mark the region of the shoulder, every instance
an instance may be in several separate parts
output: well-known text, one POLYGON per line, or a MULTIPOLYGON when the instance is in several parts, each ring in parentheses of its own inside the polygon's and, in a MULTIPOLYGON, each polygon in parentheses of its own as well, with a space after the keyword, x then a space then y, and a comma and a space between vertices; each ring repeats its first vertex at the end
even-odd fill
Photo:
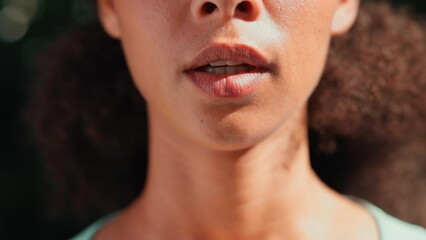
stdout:
POLYGON ((422 227, 402 221, 388 214, 381 209, 374 205, 363 200, 356 200, 368 209, 367 210, 371 213, 375 220, 380 232, 381 240, 403 240, 407 239, 412 240, 426 240, 426 229, 422 227))

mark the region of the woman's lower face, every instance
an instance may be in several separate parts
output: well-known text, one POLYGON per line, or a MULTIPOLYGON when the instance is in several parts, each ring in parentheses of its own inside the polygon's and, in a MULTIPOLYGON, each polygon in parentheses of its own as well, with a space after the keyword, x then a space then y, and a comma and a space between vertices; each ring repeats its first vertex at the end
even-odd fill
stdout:
MULTIPOLYGON (((329 42, 332 34, 330 30, 334 12, 341 0, 250 0, 246 1, 236 0, 134 0, 118 1, 110 0, 119 31, 119 35, 134 82, 137 87, 146 100, 151 118, 180 137, 218 149, 241 149, 255 144, 268 136, 285 124, 299 111, 303 111, 306 102, 319 80, 325 63, 329 42)), ((101 4, 109 0, 101 0, 101 4)))

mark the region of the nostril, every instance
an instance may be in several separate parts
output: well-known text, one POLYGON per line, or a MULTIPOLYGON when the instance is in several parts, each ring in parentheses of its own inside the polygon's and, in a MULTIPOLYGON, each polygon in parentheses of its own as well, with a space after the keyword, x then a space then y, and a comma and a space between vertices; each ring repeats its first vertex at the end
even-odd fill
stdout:
POLYGON ((252 10, 252 6, 249 1, 244 1, 240 3, 239 3, 236 8, 238 11, 243 12, 250 12, 252 10))
POLYGON ((207 2, 203 4, 201 9, 203 14, 210 14, 214 12, 215 11, 217 7, 214 3, 210 2, 207 2))
POLYGON ((237 18, 246 21, 255 21, 259 16, 261 12, 260 4, 261 0, 193 0, 193 4, 191 4, 191 12, 194 18, 198 20, 215 16, 225 18, 229 20, 229 18, 237 18))
POLYGON ((259 17, 260 13, 260 9, 258 1, 261 1, 259 0, 247 0, 243 1, 240 1, 236 7, 235 8, 234 17, 236 17, 246 21, 254 21, 259 17))

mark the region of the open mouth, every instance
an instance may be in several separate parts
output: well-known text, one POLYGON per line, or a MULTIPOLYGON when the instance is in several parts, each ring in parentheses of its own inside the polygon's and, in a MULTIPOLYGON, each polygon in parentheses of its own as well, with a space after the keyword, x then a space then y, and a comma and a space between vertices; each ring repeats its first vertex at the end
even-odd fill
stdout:
POLYGON ((216 61, 204 66, 199 67, 193 70, 199 72, 203 72, 212 74, 225 75, 232 75, 246 73, 254 71, 256 67, 242 62, 228 61, 216 61))

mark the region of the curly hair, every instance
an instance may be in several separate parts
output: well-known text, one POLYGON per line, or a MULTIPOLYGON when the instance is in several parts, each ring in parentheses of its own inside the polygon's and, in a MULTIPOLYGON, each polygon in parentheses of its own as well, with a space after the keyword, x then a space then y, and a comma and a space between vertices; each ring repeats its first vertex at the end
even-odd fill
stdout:
MULTIPOLYGON (((309 117, 310 143, 312 163, 319 176, 329 185, 340 192, 359 196, 373 202, 392 214, 407 221, 426 226, 426 189, 422 188, 426 180, 426 93, 426 30, 423 20, 412 17, 410 11, 392 8, 390 4, 383 2, 368 2, 362 4, 359 17, 353 29, 346 35, 333 39, 327 65, 319 85, 309 101, 309 117)), ((58 38, 39 59, 39 80, 28 108, 28 118, 41 151, 52 186, 52 213, 57 216, 72 215, 84 220, 82 224, 110 211, 126 205, 139 194, 144 185, 147 165, 147 124, 144 99, 133 85, 119 42, 108 37, 98 23, 74 27, 58 38)))

